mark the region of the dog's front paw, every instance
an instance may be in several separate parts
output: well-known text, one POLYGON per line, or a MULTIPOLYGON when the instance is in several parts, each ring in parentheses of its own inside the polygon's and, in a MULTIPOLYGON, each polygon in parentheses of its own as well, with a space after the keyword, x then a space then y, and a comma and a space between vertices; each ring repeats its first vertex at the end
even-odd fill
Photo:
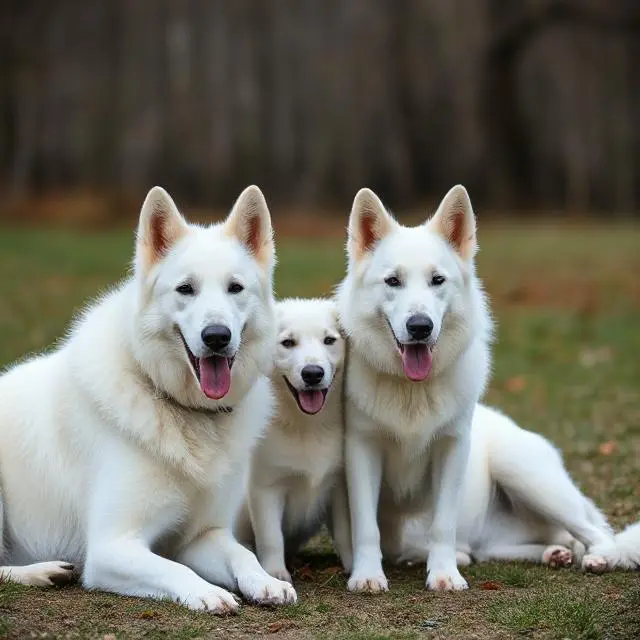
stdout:
POLYGON ((573 555, 571 550, 561 545, 553 545, 546 548, 542 557, 542 562, 552 568, 568 567, 572 565, 573 559, 573 555))
POLYGON ((235 596, 231 593, 219 587, 212 586, 209 590, 199 594, 191 594, 179 600, 182 604, 193 610, 206 611, 218 615, 229 615, 237 613, 240 605, 235 596))
POLYGON ((245 598, 257 604, 266 606, 275 605, 293 604, 297 602, 297 596, 296 592, 290 583, 270 576, 266 573, 259 575, 244 576, 238 579, 238 586, 245 598))
POLYGON ((350 577, 347 586, 349 591, 353 592, 362 593, 375 594, 389 591, 388 582, 384 574, 368 577, 360 576, 355 574, 350 577))
POLYGON ((603 557, 598 555, 592 554, 588 554, 583 557, 582 564, 582 569, 585 571, 598 574, 606 572, 608 569, 608 565, 607 560, 603 557))
POLYGON ((426 582, 426 586, 429 590, 438 591, 458 591, 468 589, 468 584, 461 574, 457 571, 430 571, 427 576, 426 582))

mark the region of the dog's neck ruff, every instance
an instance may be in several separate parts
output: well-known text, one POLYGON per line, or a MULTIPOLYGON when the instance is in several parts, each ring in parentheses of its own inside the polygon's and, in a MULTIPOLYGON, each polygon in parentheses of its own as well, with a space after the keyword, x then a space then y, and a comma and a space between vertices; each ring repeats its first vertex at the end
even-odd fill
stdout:
POLYGON ((215 408, 193 407, 181 404, 177 400, 167 393, 157 389, 154 392, 154 397, 158 400, 169 403, 177 409, 190 411, 213 417, 229 414, 233 412, 233 406, 220 406, 215 408))

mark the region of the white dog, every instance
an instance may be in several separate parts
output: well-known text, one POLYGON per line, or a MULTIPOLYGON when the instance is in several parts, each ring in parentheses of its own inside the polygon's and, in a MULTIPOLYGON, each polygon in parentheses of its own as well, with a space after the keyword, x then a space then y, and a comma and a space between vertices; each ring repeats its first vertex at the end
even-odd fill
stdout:
POLYGON ((290 299, 276 303, 278 346, 271 384, 276 392, 278 409, 263 440, 259 444, 253 459, 249 487, 250 523, 248 509, 239 521, 240 539, 254 542, 258 558, 266 571, 275 577, 291 582, 291 577, 285 565, 285 549, 290 554, 315 533, 325 519, 329 520, 337 551, 343 563, 349 568, 351 561, 351 544, 343 462, 343 374, 345 342, 339 331, 336 305, 333 301, 320 299, 290 299))
POLYGON ((251 186, 242 193, 226 221, 207 228, 187 224, 166 192, 156 187, 149 192, 141 210, 133 276, 87 310, 59 349, 11 368, 0 380, 0 494, 4 509, 3 560, 19 565, 54 559, 58 562, 0 568, 5 577, 28 584, 47 584, 69 573, 71 563, 80 569, 85 587, 132 595, 173 599, 191 608, 223 613, 237 610, 237 599, 226 589, 237 590, 250 601, 272 604, 295 602, 297 596, 289 584, 270 577, 260 566, 255 556, 235 540, 230 529, 243 496, 251 449, 271 415, 273 398, 267 377, 272 364, 274 336, 272 273, 275 259, 270 216, 260 189, 251 186))
MULTIPOLYGON (((380 558, 402 556, 405 518, 420 514, 428 525, 427 588, 439 590, 465 589, 468 585, 456 567, 456 549, 468 554, 480 530, 492 538, 476 550, 492 557, 524 557, 545 553, 542 548, 513 550, 513 545, 524 544, 527 516, 486 522, 488 505, 494 506, 497 485, 509 478, 513 484, 501 488, 530 491, 509 496, 557 523, 546 544, 567 541, 558 531, 565 528, 594 555, 619 549, 600 514, 575 488, 548 443, 526 433, 487 409, 475 409, 489 377, 491 323, 482 289, 475 274, 474 257, 476 250, 475 218, 466 190, 459 185, 450 190, 431 219, 417 228, 407 228, 394 221, 372 191, 363 188, 356 196, 349 221, 348 272, 338 291, 340 318, 350 343, 346 382, 346 471, 351 511, 354 567, 348 584, 349 590, 377 592, 388 589, 380 558), (502 476, 497 476, 498 468, 470 470, 466 494, 463 489, 470 448, 475 447, 470 464, 487 466, 488 442, 508 434, 546 451, 547 464, 536 467, 538 461, 531 456, 523 474, 520 455, 515 463, 501 448, 502 476), (544 475, 550 467, 564 481, 565 493, 542 488, 544 475), (463 522, 468 530, 459 549, 456 539, 459 513, 478 515, 463 522), (470 429, 476 413, 475 422, 488 427, 470 429)), ((586 558, 595 570, 603 558, 586 558)))
MULTIPOLYGON (((560 453, 542 436, 522 429, 505 416, 492 409, 478 404, 473 419, 470 454, 457 511, 457 557, 459 566, 467 565, 473 560, 519 560, 544 563, 554 567, 566 566, 582 561, 583 569, 598 572, 616 567, 634 568, 640 565, 640 525, 613 538, 605 516, 576 487, 565 468, 560 453), (589 546, 589 553, 585 555, 585 546, 589 546)), ((420 518, 407 521, 402 559, 417 561, 428 557, 431 513, 427 510, 420 518)))

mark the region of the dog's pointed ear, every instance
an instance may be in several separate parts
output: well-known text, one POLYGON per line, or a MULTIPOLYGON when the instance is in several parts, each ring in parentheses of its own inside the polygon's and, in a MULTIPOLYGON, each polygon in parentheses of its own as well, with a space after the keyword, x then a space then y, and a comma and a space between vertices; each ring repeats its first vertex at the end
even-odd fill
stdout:
POLYGON ((176 242, 188 232, 188 225, 178 210, 170 195, 162 187, 156 186, 150 190, 145 199, 141 209, 137 234, 136 251, 136 268, 146 272, 169 252, 176 242))
POLYGON ((260 264, 264 267, 273 266, 275 253, 270 213, 262 191, 256 185, 251 185, 242 192, 233 207, 225 223, 225 229, 227 234, 239 240, 256 260, 260 264))
POLYGON ((372 251, 379 241, 383 239, 392 229, 394 221, 376 194, 368 188, 362 188, 355 196, 349 220, 347 251, 350 257, 357 261, 372 251))
POLYGON ((456 185, 446 194, 433 217, 427 223, 429 228, 441 235, 457 252, 465 261, 471 261, 477 252, 476 229, 476 220, 468 193, 464 186, 456 185))

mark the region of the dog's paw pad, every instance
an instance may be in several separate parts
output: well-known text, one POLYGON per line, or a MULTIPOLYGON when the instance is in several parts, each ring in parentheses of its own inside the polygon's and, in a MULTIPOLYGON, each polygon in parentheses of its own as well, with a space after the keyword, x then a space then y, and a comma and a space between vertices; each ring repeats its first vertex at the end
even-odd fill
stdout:
POLYGON ((231 593, 220 588, 216 588, 208 592, 195 596, 190 596, 182 601, 188 608, 198 611, 205 611, 217 615, 224 616, 236 614, 240 606, 237 598, 231 593))
POLYGON ((9 577, 23 584, 43 587, 58 586, 70 583, 75 579, 74 566, 70 563, 59 561, 49 561, 18 568, 14 573, 9 571, 9 577))
POLYGON ((257 604, 265 606, 269 606, 289 604, 293 604, 297 602, 297 595, 295 590, 290 583, 271 577, 265 573, 264 576, 255 576, 249 577, 239 582, 240 590, 247 599, 257 604))
POLYGON ((436 572, 430 572, 426 581, 426 586, 429 590, 438 591, 458 591, 468 589, 468 584, 459 572, 454 573, 436 572))
POLYGON ((552 568, 562 568, 571 566, 573 561, 573 555, 571 550, 561 545, 553 545, 555 546, 550 546, 543 552, 542 562, 552 568))
POLYGON ((375 594, 389 591, 388 582, 386 578, 383 574, 382 576, 361 579, 353 578, 349 579, 348 584, 348 590, 353 592, 375 594))
POLYGON ((595 573, 604 573, 608 568, 608 564, 606 559, 601 556, 596 555, 592 554, 588 554, 583 557, 582 566, 583 570, 588 572, 595 573))

